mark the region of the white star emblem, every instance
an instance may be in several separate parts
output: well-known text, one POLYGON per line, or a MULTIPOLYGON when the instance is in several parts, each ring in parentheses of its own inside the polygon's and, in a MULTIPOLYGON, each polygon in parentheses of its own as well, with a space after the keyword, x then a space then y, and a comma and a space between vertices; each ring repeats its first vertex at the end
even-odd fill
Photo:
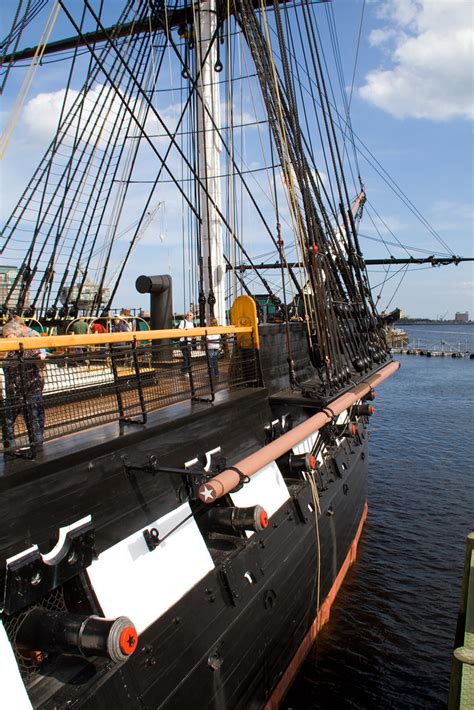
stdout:
POLYGON ((212 489, 211 489, 206 486, 205 485, 201 494, 201 498, 202 496, 205 503, 206 502, 213 499, 214 493, 212 489))

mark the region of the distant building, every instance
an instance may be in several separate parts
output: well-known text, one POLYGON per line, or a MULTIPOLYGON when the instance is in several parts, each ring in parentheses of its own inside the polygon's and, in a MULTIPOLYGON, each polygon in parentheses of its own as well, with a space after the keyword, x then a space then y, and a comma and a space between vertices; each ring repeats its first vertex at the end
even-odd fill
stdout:
MULTIPOLYGON (((0 305, 5 303, 12 286, 18 273, 18 267, 5 265, 0 265, 0 305)), ((9 299, 9 303, 16 303, 20 292, 20 286, 18 283, 9 299)), ((28 301, 27 297, 24 304, 28 301)))
POLYGON ((466 323, 469 321, 469 316, 468 312, 456 312, 454 318, 455 322, 466 323))

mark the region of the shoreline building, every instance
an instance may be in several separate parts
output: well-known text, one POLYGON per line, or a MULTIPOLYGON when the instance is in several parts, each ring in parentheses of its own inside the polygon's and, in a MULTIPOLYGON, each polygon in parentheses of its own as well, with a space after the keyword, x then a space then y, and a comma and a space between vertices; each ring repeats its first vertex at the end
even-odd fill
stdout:
MULTIPOLYGON (((17 266, 9 265, 0 265, 0 305, 5 303, 8 297, 12 285, 17 277, 19 270, 17 266)), ((21 285, 20 280, 9 299, 12 302, 16 302, 19 296, 21 285)), ((25 305, 29 305, 28 294, 25 300, 25 305)))

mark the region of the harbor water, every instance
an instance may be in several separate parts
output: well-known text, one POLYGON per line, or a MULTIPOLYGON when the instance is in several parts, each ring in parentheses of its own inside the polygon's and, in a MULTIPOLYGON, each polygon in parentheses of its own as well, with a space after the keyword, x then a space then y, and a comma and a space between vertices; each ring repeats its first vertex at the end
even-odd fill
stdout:
POLYGON ((408 325, 403 327, 409 337, 410 341, 408 347, 441 352, 448 352, 474 353, 474 325, 469 324, 455 325, 428 325, 408 325))
MULTIPOLYGON (((371 421, 369 484, 369 515, 360 543, 357 563, 351 568, 331 613, 331 618, 305 662, 285 702, 286 709, 332 708, 445 708, 447 704, 452 653, 464 557, 465 537, 474 527, 474 462, 473 458, 474 390, 474 361, 469 359, 399 357, 402 369, 377 389, 376 411, 371 421)), ((474 353, 474 325, 406 327, 412 340, 420 338, 423 346, 438 347, 442 342, 474 353)))

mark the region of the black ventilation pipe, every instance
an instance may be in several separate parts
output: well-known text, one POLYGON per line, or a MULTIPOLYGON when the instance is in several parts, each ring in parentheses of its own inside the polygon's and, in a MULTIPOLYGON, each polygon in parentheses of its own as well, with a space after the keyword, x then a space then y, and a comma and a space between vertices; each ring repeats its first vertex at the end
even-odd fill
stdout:
MULTIPOLYGON (((172 279, 170 275, 164 275, 148 276, 142 275, 137 278, 135 285, 138 292, 143 294, 150 293, 150 326, 151 330, 169 329, 173 327, 172 288, 172 279)), ((155 361, 163 363, 172 361, 172 356, 173 340, 153 340, 153 344, 156 348, 154 357, 155 361)))
POLYGON ((142 275, 137 278, 135 285, 138 292, 143 294, 150 293, 150 328, 154 330, 173 328, 172 289, 172 279, 170 275, 166 275, 148 276, 142 275))

